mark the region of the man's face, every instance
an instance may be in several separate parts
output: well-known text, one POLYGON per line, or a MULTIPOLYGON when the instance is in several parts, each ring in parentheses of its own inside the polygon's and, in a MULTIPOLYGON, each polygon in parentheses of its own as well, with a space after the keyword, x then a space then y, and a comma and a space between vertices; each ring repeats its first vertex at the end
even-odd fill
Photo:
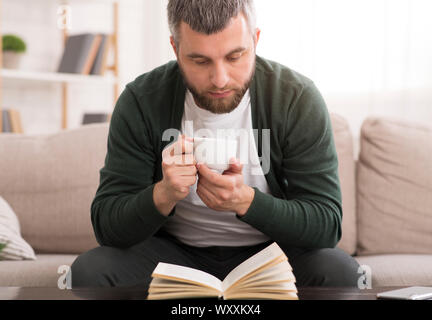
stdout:
POLYGON ((237 17, 233 18, 225 29, 215 34, 209 35, 193 31, 188 24, 182 22, 180 26, 180 40, 177 49, 171 37, 171 43, 177 56, 178 63, 186 85, 193 95, 195 101, 199 107, 217 114, 229 113, 236 108, 247 90, 254 74, 255 66, 255 51, 260 32, 257 28, 256 34, 252 36, 246 18, 240 13, 237 17))

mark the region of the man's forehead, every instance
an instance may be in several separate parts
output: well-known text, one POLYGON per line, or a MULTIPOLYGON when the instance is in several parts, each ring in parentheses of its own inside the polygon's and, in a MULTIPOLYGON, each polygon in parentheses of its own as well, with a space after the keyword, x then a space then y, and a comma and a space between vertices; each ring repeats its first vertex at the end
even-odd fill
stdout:
POLYGON ((202 56, 225 55, 247 49, 250 45, 251 35, 245 18, 241 14, 236 17, 231 19, 227 26, 221 31, 209 35, 195 31, 186 23, 183 20, 180 25, 180 42, 179 44, 182 49, 183 53, 187 55, 202 56))

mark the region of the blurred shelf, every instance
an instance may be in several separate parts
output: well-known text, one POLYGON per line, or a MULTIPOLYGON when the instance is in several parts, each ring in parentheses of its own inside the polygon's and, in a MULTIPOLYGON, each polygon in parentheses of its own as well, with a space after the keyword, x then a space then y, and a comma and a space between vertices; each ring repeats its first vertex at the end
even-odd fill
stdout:
MULTIPOLYGON (((113 15, 112 19, 113 27, 113 32, 111 35, 110 46, 113 50, 114 56, 114 61, 112 66, 107 66, 107 70, 114 72, 105 76, 97 75, 87 75, 67 73, 48 72, 44 72, 8 69, 2 68, 2 45, 0 40, 0 113, 2 108, 2 81, 9 79, 21 81, 33 81, 53 83, 58 83, 62 85, 61 118, 61 128, 66 130, 68 123, 68 84, 109 84, 113 85, 114 99, 114 106, 119 95, 118 66, 118 33, 119 25, 118 9, 120 0, 51 0, 59 4, 70 5, 77 3, 81 3, 86 5, 99 2, 112 5, 113 15)), ((67 15, 65 10, 57 13, 57 17, 63 17, 65 27, 72 15, 67 15)), ((63 46, 65 45, 68 37, 68 30, 65 28, 60 28, 63 35, 63 46)), ((1 40, 3 30, 0 29, 0 38, 1 40)), ((0 0, 0 10, 2 7, 1 2, 5 0, 0 0)), ((44 2, 49 0, 40 0, 44 2)), ((16 0, 7 0, 10 1, 18 1, 16 0)))
POLYGON ((0 74, 3 79, 14 79, 18 80, 39 81, 47 82, 66 83, 77 83, 84 84, 82 83, 107 84, 113 84, 117 83, 117 78, 113 76, 109 75, 105 76, 95 75, 86 75, 67 73, 46 72, 30 71, 20 70, 6 69, 2 69, 0 74))

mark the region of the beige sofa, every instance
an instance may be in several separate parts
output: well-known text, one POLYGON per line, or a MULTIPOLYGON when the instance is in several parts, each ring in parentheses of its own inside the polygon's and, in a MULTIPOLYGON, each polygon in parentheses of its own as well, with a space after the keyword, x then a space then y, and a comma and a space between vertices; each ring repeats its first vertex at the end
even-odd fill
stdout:
MULTIPOLYGON (((372 286, 411 285, 432 285, 432 128, 388 119, 370 118, 365 121, 362 130, 359 161, 355 160, 353 149, 353 138, 347 123, 342 117, 332 114, 333 127, 339 159, 344 212, 343 225, 343 235, 339 247, 356 257, 360 264, 369 266, 372 276, 372 286)), ((99 170, 103 164, 106 152, 108 124, 93 124, 78 129, 66 131, 51 135, 36 136, 0 134, 0 194, 11 206, 19 217, 22 236, 33 248, 38 256, 36 261, 0 261, 0 286, 55 287, 60 276, 59 269, 62 265, 70 266, 78 254, 97 246, 90 220, 90 206, 99 182, 99 170)))

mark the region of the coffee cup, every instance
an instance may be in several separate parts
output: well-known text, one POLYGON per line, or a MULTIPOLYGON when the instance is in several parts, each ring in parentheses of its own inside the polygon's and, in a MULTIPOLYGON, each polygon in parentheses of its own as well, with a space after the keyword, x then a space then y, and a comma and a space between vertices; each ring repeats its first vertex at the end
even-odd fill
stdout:
POLYGON ((225 138, 214 138, 198 137, 194 137, 194 145, 193 149, 196 162, 205 164, 211 169, 217 171, 223 171, 228 169, 230 165, 230 160, 237 157, 237 140, 225 138))

